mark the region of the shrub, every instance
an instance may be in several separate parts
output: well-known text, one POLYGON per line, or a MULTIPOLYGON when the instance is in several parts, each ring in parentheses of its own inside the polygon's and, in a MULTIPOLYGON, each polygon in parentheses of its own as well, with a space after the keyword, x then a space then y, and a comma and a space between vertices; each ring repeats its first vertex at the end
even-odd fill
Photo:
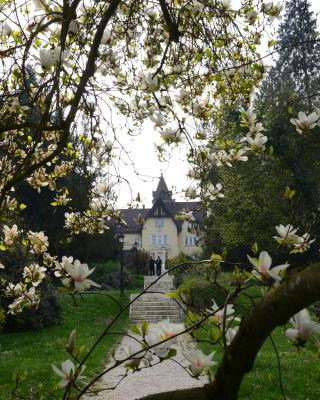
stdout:
POLYGON ((183 293, 188 307, 190 309, 194 312, 198 313, 202 310, 211 307, 214 300, 219 306, 223 306, 225 302, 227 294, 232 285, 232 274, 225 272, 221 272, 216 276, 215 272, 212 267, 206 264, 196 264, 190 265, 190 264, 183 270, 178 271, 175 275, 175 282, 179 284, 179 287, 183 293))
MULTIPOLYGON (((41 283, 41 301, 38 309, 26 309, 21 313, 13 316, 8 313, 3 330, 6 332, 17 332, 21 331, 34 330, 56 325, 62 322, 62 309, 57 297, 56 290, 49 277, 41 283)), ((10 299, 3 299, 1 300, 9 302, 10 299)), ((7 308, 4 303, 4 308, 7 308)))
MULTIPOLYGON (((119 289, 120 285, 120 266, 118 261, 112 260, 102 263, 94 263, 89 266, 93 268, 94 266, 95 270, 90 277, 92 280, 101 285, 101 288, 106 290, 113 289, 119 289)), ((139 287, 139 288, 143 287, 143 275, 136 276, 138 275, 129 272, 125 265, 123 272, 124 284, 125 289, 131 289, 139 287)))
MULTIPOLYGON (((3 330, 9 332, 38 329, 58 324, 62 321, 61 307, 58 300, 56 290, 53 279, 48 276, 41 284, 39 287, 41 300, 38 309, 26 309, 20 314, 14 316, 7 314, 4 325, 3 330)), ((23 259, 23 252, 9 253, 3 252, 1 261, 5 264, 5 268, 2 272, 3 282, 3 287, 7 286, 6 285, 5 281, 16 283, 19 281, 19 275, 22 269, 21 262, 23 259)), ((0 296, 0 309, 8 310, 8 305, 14 300, 5 296, 0 296)))

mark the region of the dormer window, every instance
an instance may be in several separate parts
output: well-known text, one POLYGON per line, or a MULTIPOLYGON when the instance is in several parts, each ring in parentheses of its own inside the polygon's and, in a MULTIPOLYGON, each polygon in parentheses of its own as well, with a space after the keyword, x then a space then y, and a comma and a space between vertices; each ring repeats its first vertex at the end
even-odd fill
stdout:
POLYGON ((155 227, 160 228, 164 226, 164 219, 160 218, 156 218, 158 219, 155 219, 155 227))

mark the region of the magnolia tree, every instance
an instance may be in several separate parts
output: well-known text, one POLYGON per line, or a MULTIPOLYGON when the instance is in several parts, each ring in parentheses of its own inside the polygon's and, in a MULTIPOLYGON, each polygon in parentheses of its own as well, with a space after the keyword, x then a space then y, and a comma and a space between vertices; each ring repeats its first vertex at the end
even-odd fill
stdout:
MULTIPOLYGON (((280 15, 281 7, 278 3, 246 0, 233 4, 228 0, 185 1, 179 0, 122 1, 118 0, 36 0, 20 2, 0 0, 1 88, 0 150, 1 154, 0 193, 2 270, 6 270, 5 260, 19 253, 21 275, 14 282, 3 280, 1 295, 12 299, 6 313, 17 314, 30 307, 37 307, 41 300, 39 288, 48 275, 55 276, 74 295, 99 284, 90 280, 91 270, 79 261, 65 256, 60 259, 51 254, 46 232, 32 232, 23 223, 24 203, 19 202, 14 191, 22 182, 26 182, 39 192, 45 187, 53 191, 56 196, 52 206, 68 206, 70 200, 68 191, 61 182, 81 156, 89 163, 88 168, 100 170, 99 179, 91 188, 89 208, 82 213, 70 207, 65 216, 65 227, 71 234, 104 232, 107 219, 122 220, 115 206, 115 189, 120 180, 117 159, 127 155, 124 136, 138 134, 146 120, 153 121, 159 156, 165 158, 166 150, 185 142, 190 146, 189 159, 193 167, 189 174, 194 181, 187 191, 189 197, 202 196, 204 208, 209 202, 223 200, 223 188, 220 183, 208 183, 207 173, 213 165, 233 167, 251 157, 263 157, 268 150, 268 139, 261 124, 249 110, 244 110, 242 124, 248 132, 237 141, 223 142, 204 127, 218 113, 221 99, 231 105, 240 98, 249 106, 252 93, 262 77, 265 68, 258 50, 264 30, 280 15)), ((52 368, 62 379, 59 384, 64 390, 63 399, 81 398, 101 376, 121 364, 134 371, 175 356, 176 340, 195 330, 204 323, 210 323, 215 333, 212 345, 223 340, 225 355, 217 370, 215 380, 199 390, 207 398, 236 399, 243 375, 251 370, 256 355, 263 342, 276 326, 286 323, 291 318, 292 327, 286 335, 297 344, 303 344, 319 327, 304 308, 320 298, 320 278, 317 265, 286 275, 287 264, 272 268, 272 259, 265 248, 257 258, 248 258, 253 273, 242 272, 235 267, 232 290, 226 287, 226 302, 221 308, 215 304, 199 316, 188 313, 186 328, 178 331, 163 323, 160 334, 151 333, 147 323, 133 329, 136 344, 126 350, 128 355, 89 381, 83 375, 86 361, 113 327, 113 320, 86 355, 79 354, 75 330, 71 333, 67 348, 72 359, 52 368), (252 285, 262 286, 264 295, 259 303, 252 301, 252 310, 239 321, 234 318, 233 301, 252 285)), ((308 250, 313 241, 308 232, 298 233, 298 228, 279 221, 276 240, 291 251, 303 252, 308 250)), ((206 356, 186 339, 182 345, 182 353, 189 364, 188 371, 195 378, 215 363, 213 354, 206 356)), ((304 135, 318 123, 319 116, 316 112, 308 116, 302 112, 292 122, 298 133, 304 135)), ((216 255, 202 263, 212 270, 212 284, 221 285, 219 278, 223 259, 216 255)), ((177 290, 177 300, 185 300, 185 292, 177 290)), ((184 213, 183 218, 192 219, 192 215, 184 213)), ((129 305, 120 310, 119 314, 128 309, 129 305)))

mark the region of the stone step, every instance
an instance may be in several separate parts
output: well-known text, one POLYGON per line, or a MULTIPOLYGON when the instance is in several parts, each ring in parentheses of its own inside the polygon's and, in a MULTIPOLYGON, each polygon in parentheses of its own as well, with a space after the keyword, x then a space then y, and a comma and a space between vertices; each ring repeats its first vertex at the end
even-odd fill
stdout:
MULTIPOLYGON (((136 300, 136 302, 147 301, 153 302, 162 301, 167 301, 171 302, 174 301, 173 299, 168 297, 162 293, 146 293, 142 295, 136 300)), ((131 298, 132 300, 136 298, 138 295, 133 294, 131 298)))
MULTIPOLYGON (((181 308, 174 299, 168 297, 162 292, 174 292, 173 277, 171 276, 166 276, 161 279, 149 289, 150 292, 145 293, 138 298, 131 306, 130 313, 130 319, 132 323, 143 323, 144 321, 153 322, 158 322, 168 320, 173 323, 179 323, 183 322, 185 318, 183 310, 181 308), (152 293, 154 292, 161 292, 159 293, 152 293)), ((146 287, 158 277, 150 276, 144 276, 144 286, 146 287)), ((138 295, 134 294, 130 296, 133 301, 138 295)))
MULTIPOLYGON (((168 321, 171 323, 183 323, 184 321, 184 319, 182 318, 168 318, 164 319, 158 319, 148 320, 147 322, 153 323, 157 323, 170 320, 168 321)), ((141 319, 132 319, 130 322, 133 324, 141 324, 147 320, 141 319)))
POLYGON ((139 310, 132 310, 131 313, 131 315, 141 314, 146 315, 161 315, 168 314, 173 315, 183 314, 183 311, 175 310, 166 310, 160 311, 156 314, 151 310, 147 310, 143 311, 139 310))
POLYGON ((146 305, 155 306, 159 305, 164 306, 178 305, 180 303, 172 299, 161 298, 156 300, 152 299, 152 301, 146 298, 145 299, 141 298, 140 298, 134 302, 133 305, 146 305))
POLYGON ((157 282, 169 282, 173 283, 173 276, 171 275, 166 275, 158 279, 159 277, 155 275, 151 276, 144 276, 144 283, 150 284, 152 282, 157 280, 157 282))
POLYGON ((171 310, 178 311, 182 309, 177 305, 178 306, 169 306, 171 307, 165 306, 150 306, 148 303, 147 305, 141 304, 137 304, 134 306, 132 306, 131 310, 140 311, 146 311, 159 312, 169 310, 171 310))

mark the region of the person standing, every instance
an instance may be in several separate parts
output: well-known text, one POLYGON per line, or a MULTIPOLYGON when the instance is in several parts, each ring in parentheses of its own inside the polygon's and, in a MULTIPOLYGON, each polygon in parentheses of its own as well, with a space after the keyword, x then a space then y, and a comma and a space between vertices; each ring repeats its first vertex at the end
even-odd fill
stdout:
POLYGON ((161 275, 162 267, 162 261, 159 255, 156 261, 155 260, 156 266, 156 272, 159 277, 161 275))
POLYGON ((155 275, 155 261, 153 257, 152 255, 149 261, 149 274, 150 276, 155 275))

